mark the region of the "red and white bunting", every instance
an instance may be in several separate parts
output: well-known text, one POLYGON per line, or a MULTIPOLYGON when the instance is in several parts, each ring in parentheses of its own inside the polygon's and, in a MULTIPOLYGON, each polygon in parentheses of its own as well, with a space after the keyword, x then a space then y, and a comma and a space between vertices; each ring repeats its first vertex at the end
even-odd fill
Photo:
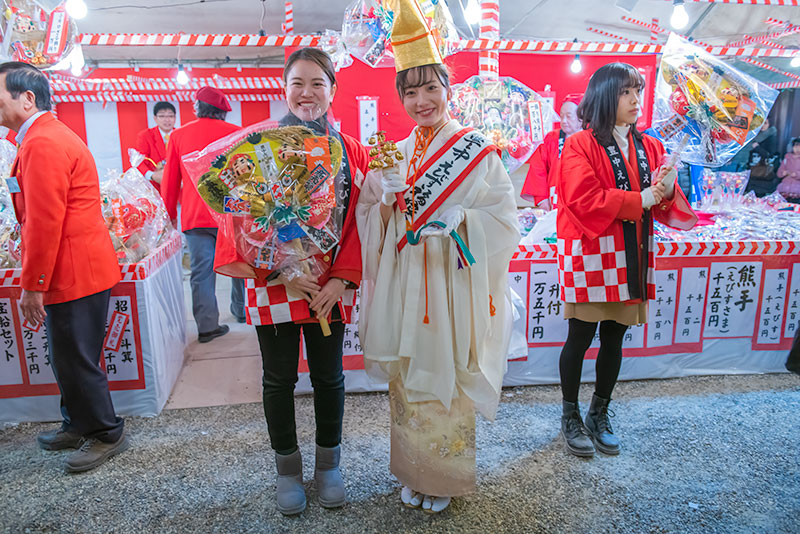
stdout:
POLYGON ((791 82, 783 82, 779 83, 767 84, 771 87, 775 89, 781 89, 800 88, 800 81, 793 81, 791 82))
POLYGON ((795 74, 783 71, 765 63, 749 58, 743 58, 742 61, 743 61, 766 70, 768 70, 800 81, 800 75, 795 74))
POLYGON ((765 42, 795 34, 800 33, 800 25, 790 25, 782 30, 761 36, 752 36, 736 42, 731 43, 727 46, 732 47, 745 46, 751 44, 765 42))
MULTIPOLYGON (((483 39, 499 39, 499 4, 498 0, 485 0, 481 2, 481 14, 480 37, 483 39)), ((499 52, 491 51, 481 50, 479 54, 479 75, 483 78, 496 81, 499 77, 499 52)))
POLYGON ((780 26, 789 27, 793 25, 790 22, 777 19, 770 17, 766 18, 763 23, 774 26, 780 26))
POLYGON ((282 30, 284 34, 289 34, 293 33, 294 29, 293 20, 293 6, 291 1, 285 1, 285 19, 282 25, 282 30))
MULTIPOLYGON (((503 52, 526 52, 600 54, 608 55, 623 54, 661 54, 663 45, 610 43, 606 42, 537 41, 523 40, 501 40, 495 41, 482 39, 476 40, 461 40, 460 45, 463 50, 497 50, 503 52)), ((783 50, 770 48, 739 48, 727 46, 700 46, 713 55, 731 57, 793 57, 797 51, 790 49, 783 50)))
MULTIPOLYGON (((620 18, 626 22, 643 27, 650 30, 652 35, 653 33, 658 34, 667 34, 671 33, 670 30, 660 27, 657 23, 657 19, 653 19, 653 23, 648 23, 631 17, 623 16, 620 18)), ((694 45, 707 48, 711 47, 711 45, 694 39, 684 35, 672 32, 684 39, 692 41, 694 45)))
MULTIPOLYGON (((298 46, 318 46, 322 37, 314 35, 298 35, 274 36, 243 35, 151 34, 81 34, 78 39, 79 44, 87 46, 271 46, 279 47, 298 46)), ((663 45, 630 43, 551 41, 529 40, 464 39, 456 43, 461 49, 477 51, 603 54, 607 55, 626 54, 660 54, 663 45)), ((713 55, 736 57, 793 57, 797 51, 791 49, 755 48, 729 45, 719 46, 704 45, 694 41, 713 55)), ((800 24, 789 31, 800 34, 800 24)), ((665 31, 657 26, 643 22, 648 29, 652 27, 665 31)), ((774 39, 775 35, 768 35, 766 39, 774 39)), ((779 37, 790 33, 778 32, 779 37)))
POLYGON ((86 46, 180 46, 184 47, 197 46, 229 46, 256 47, 273 46, 277 47, 314 46, 318 45, 321 36, 313 35, 267 35, 263 36, 247 34, 182 34, 79 34, 77 43, 86 46))
MULTIPOLYGON (((650 39, 651 43, 656 44, 658 41, 658 32, 651 30, 650 37, 650 39)), ((652 17, 651 22, 654 26, 659 26, 659 19, 657 18, 653 18, 652 17)))
MULTIPOLYGON (((111 102, 145 102, 164 101, 193 102, 194 91, 180 91, 157 94, 140 94, 128 92, 105 92, 83 93, 53 94, 52 98, 55 103, 111 102)), ((230 101, 245 102, 257 102, 280 101, 285 100, 285 95, 281 93, 269 94, 240 94, 233 93, 225 95, 230 101)))
POLYGON ((728 4, 739 5, 752 5, 775 6, 783 6, 785 7, 800 6, 800 0, 690 0, 695 2, 728 4))
POLYGON ((83 79, 55 74, 51 76, 51 87, 56 91, 87 91, 91 92, 104 91, 178 91, 191 89, 196 90, 203 86, 212 86, 220 89, 239 90, 257 89, 266 90, 280 90, 284 87, 281 77, 243 77, 233 78, 216 76, 212 77, 190 78, 187 85, 178 85, 174 78, 151 78, 131 76, 127 78, 91 78, 83 79))
POLYGON ((614 39, 618 41, 627 43, 646 44, 641 42, 630 39, 623 36, 612 33, 592 27, 587 27, 587 31, 600 35, 614 39))
POLYGON ((770 40, 766 40, 762 42, 764 43, 762 44, 776 48, 783 49, 787 48, 783 45, 770 40))

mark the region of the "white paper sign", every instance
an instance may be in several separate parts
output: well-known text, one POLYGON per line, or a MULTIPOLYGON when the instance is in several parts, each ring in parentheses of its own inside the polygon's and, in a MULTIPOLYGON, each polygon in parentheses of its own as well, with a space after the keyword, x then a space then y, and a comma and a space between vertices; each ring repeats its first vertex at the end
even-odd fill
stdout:
POLYGON ((755 327, 753 319, 759 294, 762 266, 761 262, 724 262, 722 263, 712 263, 709 278, 708 294, 706 298, 706 311, 704 337, 708 338, 723 337, 753 337, 755 327))
POLYGON ((647 347, 653 347, 667 346, 672 344, 676 307, 678 270, 666 270, 664 271, 655 271, 656 297, 649 304, 647 331, 647 347))
MULTIPOLYGON (((49 346, 46 335, 46 328, 43 323, 34 328, 24 322, 20 328, 22 339, 21 341, 29 377, 30 384, 34 385, 47 384, 55 384, 56 380, 50 363, 49 346)), ((21 311, 18 316, 22 318, 21 311)))
POLYGON ((764 285, 761 303, 761 311, 758 322, 757 331, 757 342, 761 344, 771 344, 778 343, 781 338, 781 326, 784 314, 789 269, 766 269, 764 277, 764 285))
POLYGON ((528 302, 528 343, 560 343, 566 341, 568 330, 568 323, 563 317, 563 303, 560 299, 560 293, 558 283, 557 264, 553 263, 542 264, 532 263, 530 269, 530 288, 528 302))
POLYGON ((375 135, 378 130, 378 121, 377 98, 370 98, 362 97, 358 99, 359 105, 359 130, 360 140, 363 145, 369 145, 368 140, 371 136, 375 135))
POLYGON ((23 383, 19 351, 17 345, 16 334, 14 328, 11 299, 0 299, 0 385, 19 385, 23 383))
POLYGON ((700 341, 702 329, 702 320, 708 274, 708 268, 703 267, 699 268, 682 268, 678 311, 676 320, 675 343, 696 343, 700 341))
POLYGON ((120 339, 115 341, 113 345, 118 346, 118 350, 112 350, 106 347, 102 350, 105 361, 105 369, 109 381, 137 380, 139 376, 137 360, 137 353, 133 329, 132 308, 129 296, 111 296, 106 322, 107 333, 114 313, 117 312, 117 317, 127 316, 128 320, 124 322, 124 329, 120 335, 120 339))
POLYGON ((794 264, 792 270, 791 284, 786 306, 786 321, 784 333, 784 337, 789 338, 793 338, 800 322, 800 264, 794 264))
MULTIPOLYGON (((356 355, 361 355, 363 351, 360 340, 358 326, 359 328, 358 319, 360 307, 360 291, 355 291, 355 303, 352 308, 352 318, 350 323, 344 325, 343 352, 343 356, 356 355)), ((343 298, 343 303, 345 297, 350 296, 347 292, 343 298)))

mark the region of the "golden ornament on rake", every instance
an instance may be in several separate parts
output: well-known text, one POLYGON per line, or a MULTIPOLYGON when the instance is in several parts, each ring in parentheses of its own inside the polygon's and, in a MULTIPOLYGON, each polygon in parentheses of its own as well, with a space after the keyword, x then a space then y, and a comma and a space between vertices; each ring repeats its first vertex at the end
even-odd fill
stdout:
MULTIPOLYGON (((398 165, 404 158, 403 154, 399 151, 395 142, 386 140, 385 131, 378 131, 375 135, 368 138, 368 144, 372 146, 369 152, 369 157, 372 158, 368 165, 369 169, 374 170, 392 167, 398 165)), ((405 212, 407 207, 402 193, 396 193, 397 205, 401 212, 405 212)))

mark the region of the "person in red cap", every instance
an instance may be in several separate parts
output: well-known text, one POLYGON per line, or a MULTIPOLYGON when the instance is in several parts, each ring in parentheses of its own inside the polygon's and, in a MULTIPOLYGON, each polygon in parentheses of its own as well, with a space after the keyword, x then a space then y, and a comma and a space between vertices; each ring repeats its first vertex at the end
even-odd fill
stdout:
POLYGON ((566 138, 582 129, 580 121, 577 116, 577 109, 583 95, 582 93, 574 93, 566 96, 560 110, 560 129, 549 132, 529 160, 529 170, 521 192, 522 199, 534 202, 536 206, 549 210, 556 207, 555 187, 560 173, 560 157, 566 138))
MULTIPOLYGON (((173 131, 167 147, 167 156, 162 179, 161 190, 168 214, 174 222, 177 218, 177 207, 179 196, 181 204, 181 227, 186 238, 190 254, 191 266, 190 282, 192 293, 193 314, 197 325, 199 343, 206 343, 229 332, 229 326, 219 324, 219 312, 215 294, 216 276, 213 269, 217 232, 217 224, 193 183, 181 160, 183 155, 202 149, 214 141, 237 131, 239 127, 224 121, 231 107, 225 95, 216 88, 205 86, 196 91, 194 111, 198 118, 173 131)), ((244 322, 244 285, 242 279, 232 279, 231 312, 239 322, 244 322)))

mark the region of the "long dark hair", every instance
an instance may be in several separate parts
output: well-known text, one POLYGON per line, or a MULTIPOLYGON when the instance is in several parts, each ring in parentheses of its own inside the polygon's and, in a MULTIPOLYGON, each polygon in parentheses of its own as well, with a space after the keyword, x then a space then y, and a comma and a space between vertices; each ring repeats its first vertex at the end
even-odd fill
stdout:
MULTIPOLYGON (((611 143, 613 129, 616 123, 617 109, 620 96, 625 89, 631 88, 639 90, 643 89, 646 81, 636 68, 629 64, 618 62, 605 65, 597 70, 590 79, 584 96, 577 110, 577 114, 582 123, 583 129, 592 128, 594 137, 602 144, 611 143)), ((641 134, 633 123, 631 127, 631 131, 635 137, 641 139, 641 134)))

